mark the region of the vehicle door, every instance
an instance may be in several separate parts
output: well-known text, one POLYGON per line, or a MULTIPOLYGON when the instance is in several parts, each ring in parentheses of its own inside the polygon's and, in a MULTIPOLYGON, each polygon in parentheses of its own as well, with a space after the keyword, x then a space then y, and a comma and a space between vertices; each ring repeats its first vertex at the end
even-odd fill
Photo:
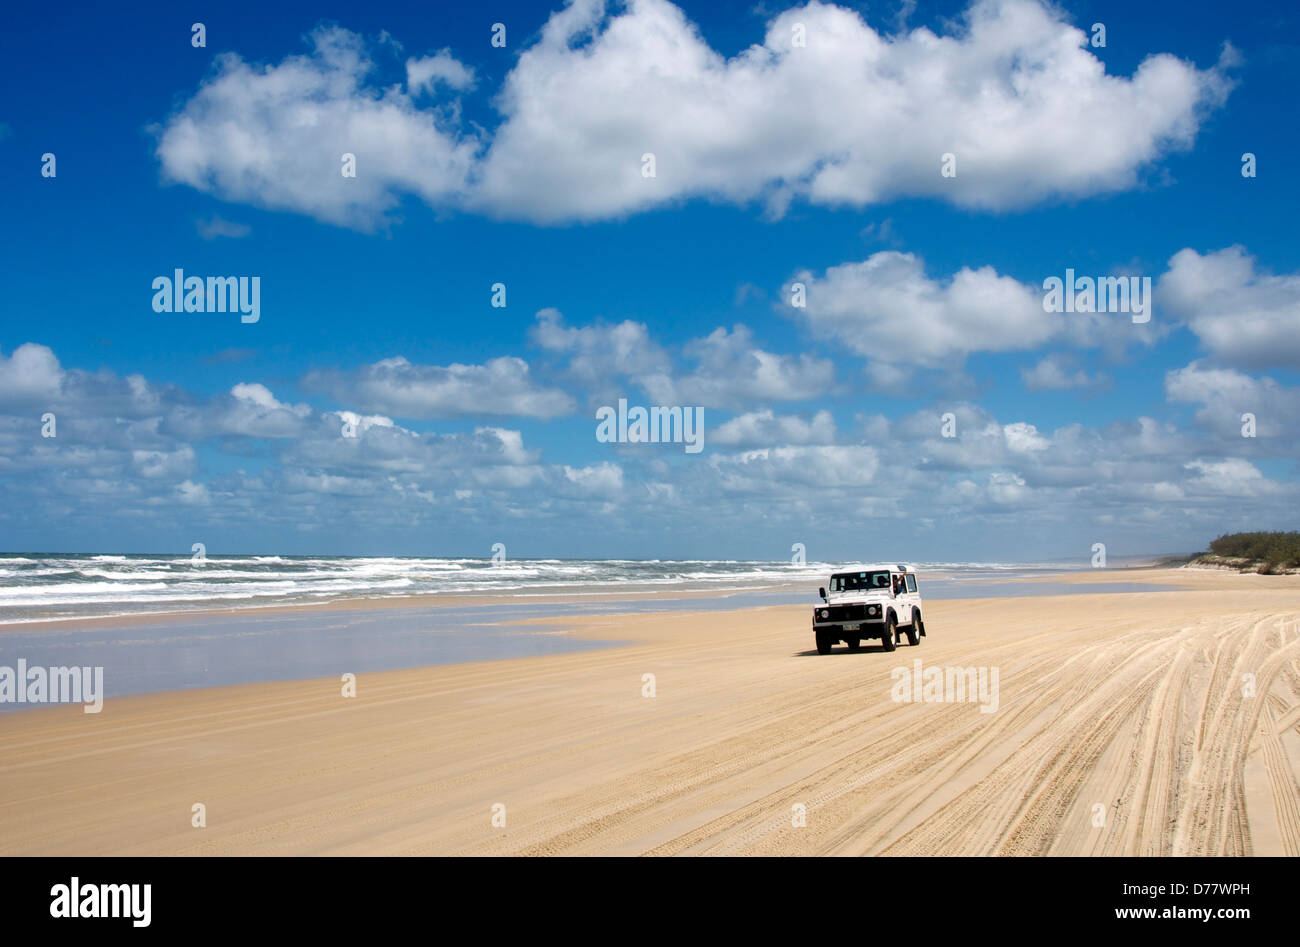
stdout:
POLYGON ((904 574, 895 572, 891 576, 891 589, 895 590, 893 596, 893 602, 898 624, 903 627, 911 622, 911 601, 907 593, 904 574))
POLYGON ((905 574, 905 600, 908 606, 908 621, 912 621, 912 610, 920 606, 920 597, 915 575, 911 573, 905 574))

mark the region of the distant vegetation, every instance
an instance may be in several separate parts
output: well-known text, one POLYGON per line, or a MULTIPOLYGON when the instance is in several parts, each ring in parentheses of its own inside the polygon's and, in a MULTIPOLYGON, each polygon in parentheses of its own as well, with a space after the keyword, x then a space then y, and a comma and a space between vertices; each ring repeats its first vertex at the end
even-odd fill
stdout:
POLYGON ((1201 554, 1193 560, 1196 564, 1234 567, 1246 571, 1254 571, 1266 574, 1300 570, 1300 532, 1246 532, 1222 535, 1209 544, 1209 551, 1201 554))

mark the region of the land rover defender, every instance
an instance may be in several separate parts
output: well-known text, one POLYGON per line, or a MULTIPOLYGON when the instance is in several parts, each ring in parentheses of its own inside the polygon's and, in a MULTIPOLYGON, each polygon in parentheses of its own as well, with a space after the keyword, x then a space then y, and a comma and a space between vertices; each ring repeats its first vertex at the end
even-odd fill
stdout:
POLYGON ((905 631, 909 645, 918 646, 926 633, 922 612, 922 603, 914 571, 903 564, 861 565, 849 571, 837 572, 830 576, 829 585, 818 590, 824 603, 813 610, 813 629, 819 654, 828 654, 837 642, 843 641, 851 651, 859 650, 863 639, 880 638, 886 651, 894 651, 898 642, 899 629, 905 631))

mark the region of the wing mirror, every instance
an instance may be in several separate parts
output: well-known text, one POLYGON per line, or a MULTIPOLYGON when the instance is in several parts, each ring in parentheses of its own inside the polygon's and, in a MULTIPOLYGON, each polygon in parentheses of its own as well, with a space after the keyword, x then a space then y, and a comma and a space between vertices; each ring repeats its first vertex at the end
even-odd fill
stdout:
POLYGON ((819 587, 819 596, 824 600, 826 600, 826 591, 824 587, 819 587))

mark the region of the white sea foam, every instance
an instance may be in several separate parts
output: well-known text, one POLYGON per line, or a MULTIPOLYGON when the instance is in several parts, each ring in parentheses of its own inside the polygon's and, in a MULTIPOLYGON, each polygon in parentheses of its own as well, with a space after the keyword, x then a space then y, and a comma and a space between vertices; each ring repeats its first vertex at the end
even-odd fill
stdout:
MULTIPOLYGON (((0 556, 0 621, 148 613, 243 604, 254 606, 335 599, 478 592, 510 596, 624 594, 667 590, 723 592, 752 592, 785 588, 815 589, 830 572, 852 564, 719 560, 598 560, 512 559, 495 565, 488 560, 457 557, 300 557, 273 555, 216 555, 207 557, 100 555, 0 556)), ((915 563, 916 569, 933 577, 1013 577, 1018 572, 1040 573, 1047 567, 1010 563, 915 563)))

